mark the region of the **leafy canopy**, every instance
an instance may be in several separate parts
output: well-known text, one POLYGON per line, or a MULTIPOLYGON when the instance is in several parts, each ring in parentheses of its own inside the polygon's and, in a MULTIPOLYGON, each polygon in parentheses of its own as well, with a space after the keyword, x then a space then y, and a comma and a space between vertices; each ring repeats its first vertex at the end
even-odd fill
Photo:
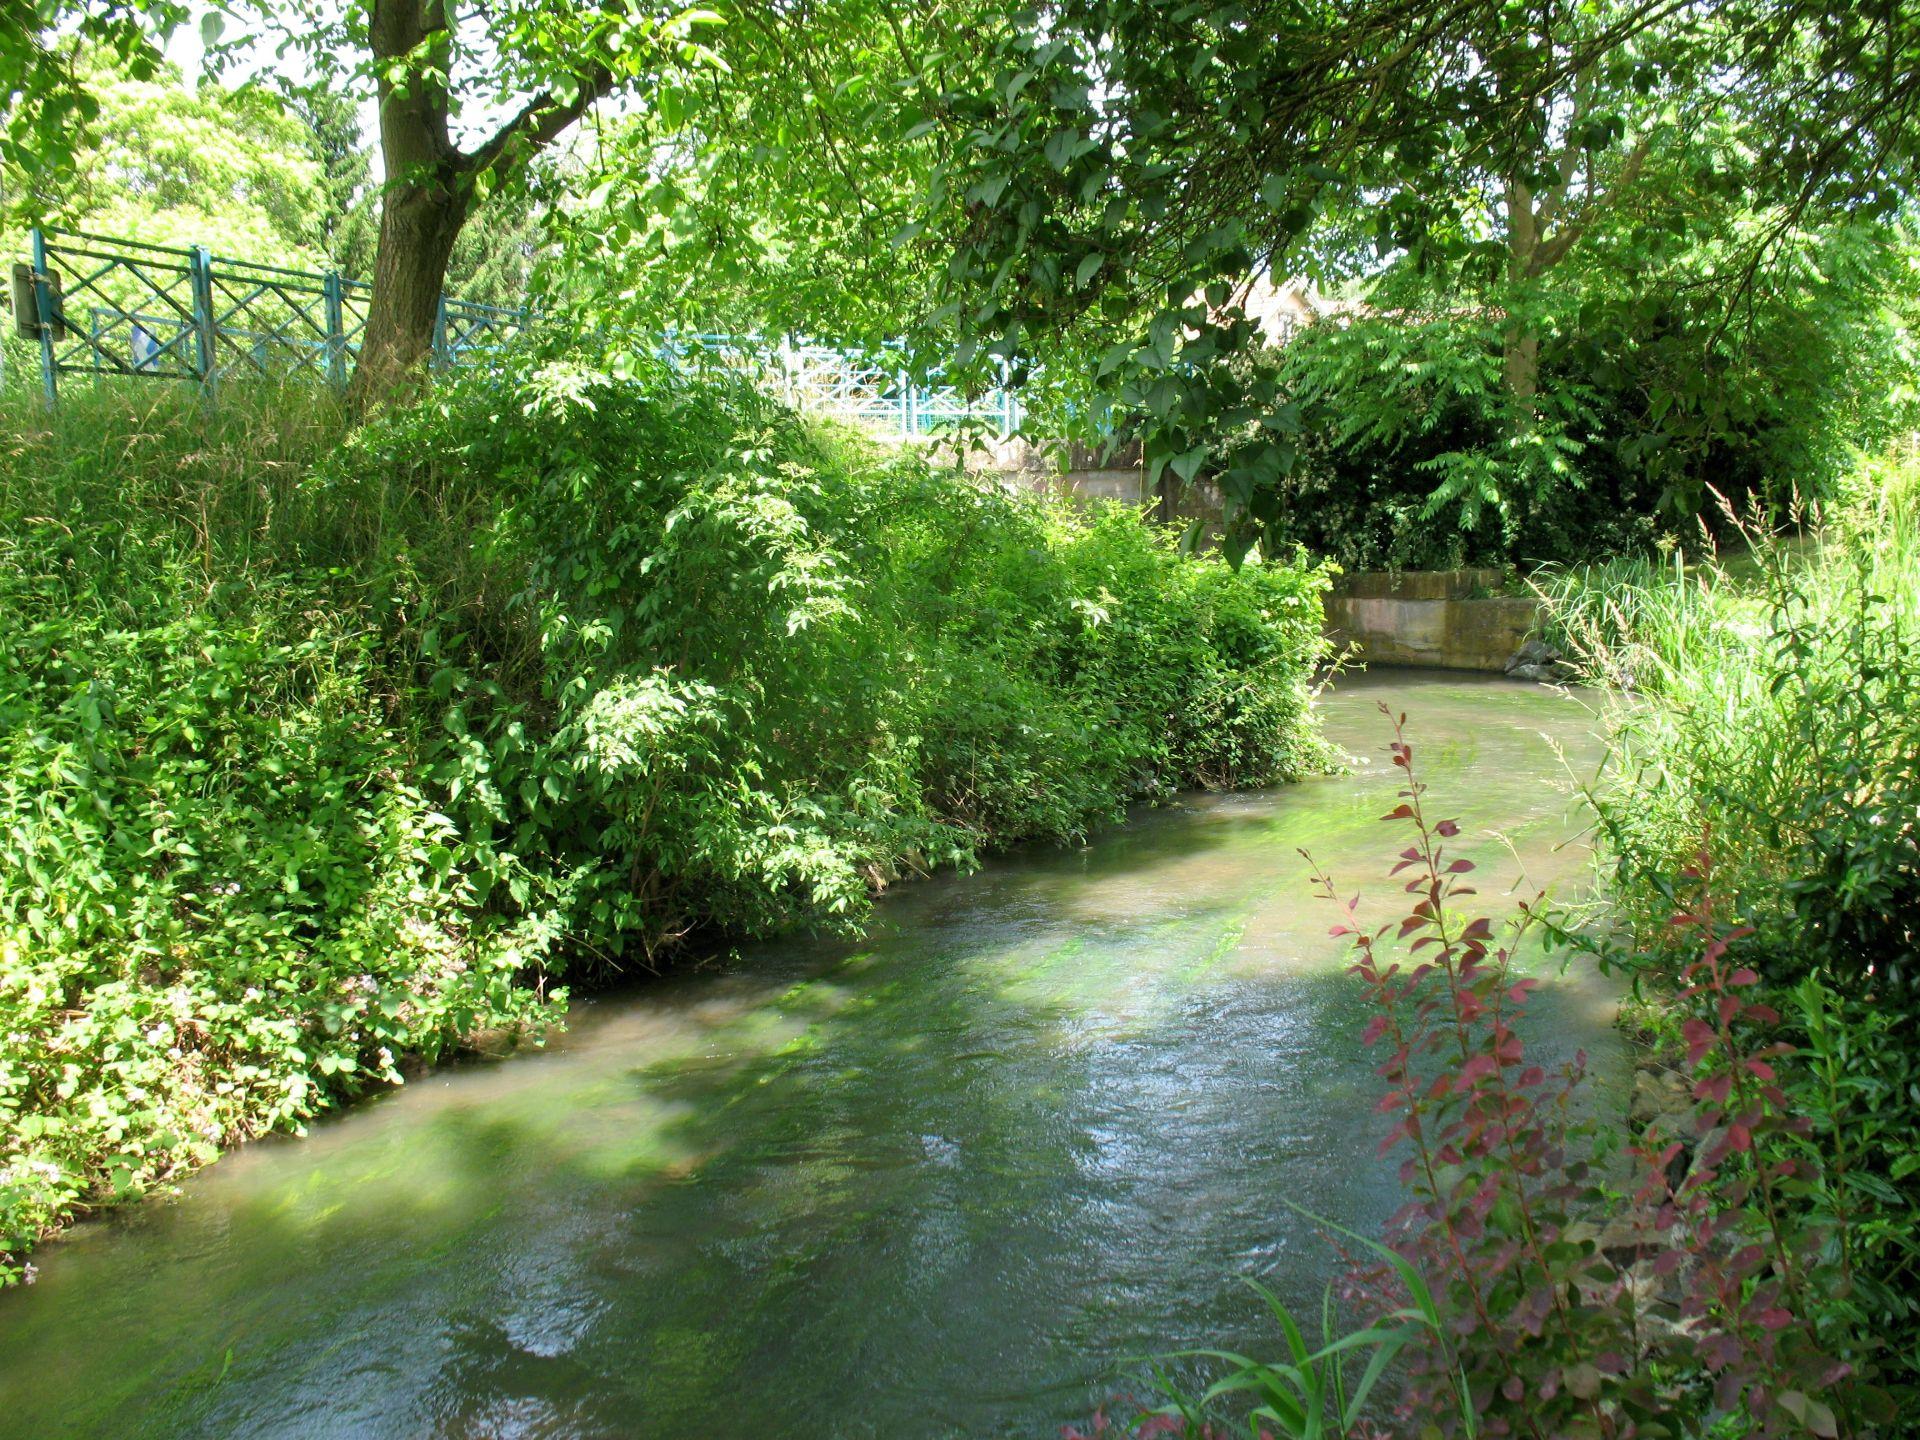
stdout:
MULTIPOLYGON (((1281 518, 1280 485, 1299 461, 1300 410, 1272 367, 1248 362, 1272 335, 1245 301, 1251 280, 1304 275, 1332 283, 1385 270, 1424 286, 1427 301, 1498 319, 1507 437, 1517 453, 1477 460, 1552 477, 1564 459, 1565 416, 1540 413, 1539 339, 1564 323, 1570 290, 1550 282, 1571 255, 1615 241, 1614 279, 1638 278, 1627 303, 1653 304, 1671 269, 1647 271, 1617 245, 1659 253, 1669 234, 1698 259, 1680 283, 1718 313, 1699 336, 1703 356, 1743 325, 1766 275, 1816 222, 1881 220, 1901 211, 1912 157, 1920 28, 1901 11, 1835 14, 1791 3, 1333 5, 1316 0, 1164 6, 1073 0, 1027 14, 1002 43, 993 87, 943 96, 958 139, 934 189, 935 219, 956 241, 943 317, 963 338, 963 353, 1081 372, 1144 416, 1150 462, 1185 481, 1210 470, 1241 514, 1242 544, 1281 518)), ((1667 403, 1687 422, 1713 423, 1711 396, 1676 391, 1667 403)), ((1485 477, 1455 469, 1448 498, 1485 500, 1485 477)))

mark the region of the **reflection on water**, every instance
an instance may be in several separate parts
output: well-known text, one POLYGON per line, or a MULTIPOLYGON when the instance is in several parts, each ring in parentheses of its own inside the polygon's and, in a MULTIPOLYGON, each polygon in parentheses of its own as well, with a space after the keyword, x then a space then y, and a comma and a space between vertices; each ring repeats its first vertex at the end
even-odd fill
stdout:
MULTIPOLYGON (((898 892, 864 943, 760 946, 728 966, 587 1003, 546 1052, 449 1068, 293 1139, 253 1145, 193 1180, 179 1200, 141 1206, 45 1251, 40 1285, 0 1297, 0 1435, 30 1437, 588 1437, 1050 1435, 1109 1395, 1135 1356, 1200 1343, 1262 1349, 1270 1343, 1240 1276, 1259 1276, 1294 1302, 1316 1305, 1330 1253, 1282 1199, 1367 1229, 1394 1208, 1354 992, 1297 848, 1387 905, 1394 833, 1377 822, 1395 790, 1377 699, 1402 707, 1436 803, 1465 821, 1489 904, 1519 882, 1580 884, 1586 863, 1565 776, 1597 761, 1591 714, 1578 700, 1534 687, 1408 675, 1351 679, 1326 705, 1330 733, 1360 758, 1354 774, 1267 793, 1194 798, 1072 850, 1035 849, 898 892)), ((1608 1047, 1604 989, 1555 979, 1535 1005, 1548 1053, 1608 1047)))

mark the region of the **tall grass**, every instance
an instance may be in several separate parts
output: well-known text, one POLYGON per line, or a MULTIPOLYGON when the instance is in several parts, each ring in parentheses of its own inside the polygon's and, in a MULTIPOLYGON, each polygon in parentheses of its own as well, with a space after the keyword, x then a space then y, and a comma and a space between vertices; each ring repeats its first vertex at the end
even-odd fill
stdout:
MULTIPOLYGON (((1679 873, 1711 827, 1723 879, 1743 862, 1756 867, 1749 888, 1756 898, 1785 884, 1796 844, 1805 839, 1806 797, 1831 794, 1841 770, 1883 771, 1901 757, 1915 712, 1920 671, 1907 656, 1920 627, 1920 462, 1895 457, 1862 462, 1837 502, 1801 537, 1777 537, 1750 521, 1737 521, 1746 547, 1734 556, 1627 558, 1600 565, 1542 572, 1535 581, 1545 603, 1549 634, 1594 683, 1632 689, 1612 709, 1614 795, 1633 799, 1607 808, 1608 824, 1620 827, 1613 852, 1665 874, 1679 873)), ((1658 923, 1669 900, 1650 897, 1648 920, 1658 923)), ((1629 884, 1619 896, 1632 905, 1640 888, 1629 884)))
POLYGON ((1892 1036, 1920 1028, 1920 457, 1911 450, 1862 462, 1805 537, 1788 542, 1746 526, 1749 549, 1737 564, 1709 561, 1680 570, 1633 565, 1552 576, 1544 583, 1558 636, 1598 683, 1630 677, 1642 692, 1612 707, 1612 762, 1593 794, 1619 941, 1609 947, 1678 1021, 1698 1019, 1668 919, 1694 902, 1687 890, 1704 854, 1729 922, 1751 932, 1738 946, 1781 1014, 1781 1081, 1827 1181, 1795 1187, 1796 1205, 1854 1236, 1848 1284, 1826 1298, 1830 1314, 1883 1339, 1882 1374, 1920 1374, 1920 1126, 1920 1051, 1892 1036))
POLYGON ((1710 558, 1692 563, 1684 550, 1677 548, 1662 558, 1638 554, 1585 565, 1541 567, 1530 581, 1545 603, 1548 640, 1564 653, 1580 656, 1592 678, 1613 686, 1646 690, 1665 688, 1678 658, 1708 650, 1728 624, 1749 624, 1751 617, 1731 608, 1724 575, 1710 558))

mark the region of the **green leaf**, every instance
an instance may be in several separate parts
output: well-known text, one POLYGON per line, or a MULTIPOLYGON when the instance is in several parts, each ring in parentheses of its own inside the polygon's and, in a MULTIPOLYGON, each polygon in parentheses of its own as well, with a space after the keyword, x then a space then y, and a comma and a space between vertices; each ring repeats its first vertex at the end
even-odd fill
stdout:
POLYGON ((1780 1392, 1776 1402, 1811 1434, 1826 1440, 1833 1440, 1838 1435, 1837 1420, 1833 1410, 1824 1403, 1795 1390, 1780 1392))

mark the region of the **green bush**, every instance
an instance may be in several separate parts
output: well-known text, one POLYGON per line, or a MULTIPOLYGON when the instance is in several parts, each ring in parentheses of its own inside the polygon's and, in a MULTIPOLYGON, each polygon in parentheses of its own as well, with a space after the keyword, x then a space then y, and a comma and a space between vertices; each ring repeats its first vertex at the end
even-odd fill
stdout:
POLYGON ((1685 874, 1710 861, 1714 895, 1743 929, 1738 954, 1767 983, 1793 1055, 1780 1069, 1830 1181, 1799 1199, 1844 1220, 1856 1239, 1849 1288, 1832 1303, 1853 1307, 1890 1348, 1885 1370, 1920 1374, 1920 1119, 1920 1063, 1909 1040, 1920 1020, 1920 510, 1920 463, 1867 464, 1849 481, 1842 506, 1809 545, 1786 547, 1759 536, 1740 570, 1712 564, 1692 572, 1620 566, 1564 576, 1551 588, 1559 630, 1599 680, 1631 676, 1645 693, 1617 709, 1613 763, 1595 794, 1617 919, 1635 942, 1638 975, 1668 993, 1677 972, 1668 918, 1692 902, 1685 874))
MULTIPOLYGON (((1912 237, 1898 227, 1840 224, 1783 240, 1782 264, 1751 291, 1740 325, 1726 324, 1725 295, 1697 281, 1725 260, 1705 232, 1646 225, 1643 217, 1626 234, 1589 233, 1544 284, 1508 288, 1490 276, 1406 263, 1386 266, 1364 286, 1364 303, 1346 303, 1252 363, 1297 413, 1284 472, 1261 476, 1256 511, 1269 536, 1298 542, 1350 569, 1589 562, 1696 535, 1703 525, 1732 542, 1722 504, 1784 516, 1806 499, 1832 500, 1859 444, 1882 445, 1915 425, 1912 237), (1510 387, 1506 353, 1517 319, 1539 344, 1538 385, 1521 400, 1510 387)), ((1247 429, 1220 459, 1225 474, 1263 446, 1260 431, 1247 429)))
POLYGON ((1021 838, 1065 838, 1183 787, 1284 781, 1326 763, 1308 703, 1325 575, 1298 562, 1228 566, 1190 556, 1128 511, 1081 514, 819 430, 746 388, 656 376, 634 383, 554 365, 462 380, 354 433, 315 396, 227 397, 215 412, 178 393, 75 392, 50 424, 22 406, 0 445, 0 1035, 0 1249, 13 1255, 77 1207, 135 1193, 211 1157, 222 1143, 284 1124, 488 1030, 538 1030, 565 999, 552 982, 647 963, 686 941, 857 927, 887 882, 1021 838))

